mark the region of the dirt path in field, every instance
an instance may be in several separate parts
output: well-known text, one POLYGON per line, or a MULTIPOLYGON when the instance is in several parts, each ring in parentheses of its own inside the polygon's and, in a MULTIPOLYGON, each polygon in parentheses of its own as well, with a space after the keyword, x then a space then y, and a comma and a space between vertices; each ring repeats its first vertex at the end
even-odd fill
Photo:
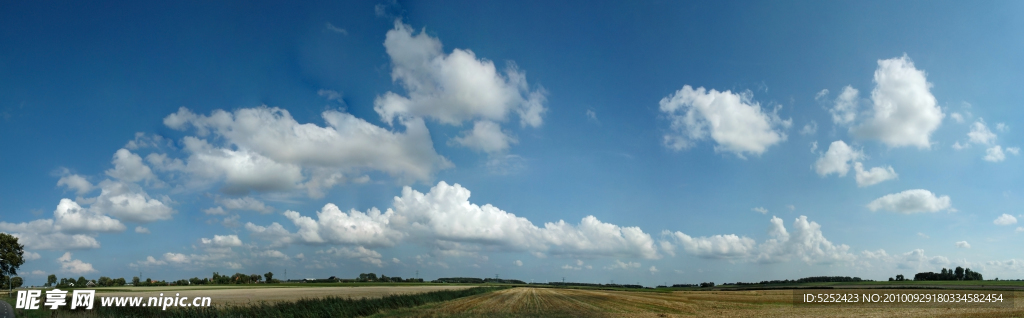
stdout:
POLYGON ((662 293, 646 292, 559 289, 552 288, 514 288, 415 308, 387 313, 381 316, 419 317, 658 317, 869 317, 1024 317, 1024 295, 1011 293, 1015 306, 1004 308, 914 308, 815 306, 793 306, 794 299, 792 290, 744 291, 703 291, 662 293))
POLYGON ((397 294, 412 294, 443 290, 454 290, 470 288, 474 286, 361 286, 357 287, 304 287, 270 288, 213 289, 170 290, 141 292, 141 291, 106 293, 98 293, 96 297, 145 297, 144 302, 150 297, 171 296, 189 297, 189 302, 194 297, 211 297, 212 305, 241 305, 263 301, 269 302, 292 301, 307 298, 320 298, 328 296, 359 298, 374 298, 397 294))

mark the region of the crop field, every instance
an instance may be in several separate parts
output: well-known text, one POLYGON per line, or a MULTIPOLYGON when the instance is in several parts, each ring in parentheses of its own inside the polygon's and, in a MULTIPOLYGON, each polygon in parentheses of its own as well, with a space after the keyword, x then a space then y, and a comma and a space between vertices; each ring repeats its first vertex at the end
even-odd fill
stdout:
POLYGON ((166 296, 173 296, 178 293, 183 297, 211 297, 212 305, 243 305, 252 303, 265 302, 271 303, 313 298, 334 297, 359 299, 360 298, 379 298, 387 295, 414 294, 443 290, 458 290, 474 287, 462 285, 420 285, 416 286, 369 286, 347 287, 274 287, 252 288, 194 287, 185 286, 120 288, 108 290, 97 288, 97 297, 107 297, 111 296, 122 297, 129 296, 156 297, 162 293, 166 296))
POLYGON ((1013 293, 1015 307, 1007 308, 905 308, 830 306, 793 306, 793 290, 727 291, 695 291, 649 292, 519 287, 438 303, 379 314, 380 317, 602 317, 826 317, 1024 317, 1024 304, 1017 300, 1021 297, 1020 292, 1013 293))

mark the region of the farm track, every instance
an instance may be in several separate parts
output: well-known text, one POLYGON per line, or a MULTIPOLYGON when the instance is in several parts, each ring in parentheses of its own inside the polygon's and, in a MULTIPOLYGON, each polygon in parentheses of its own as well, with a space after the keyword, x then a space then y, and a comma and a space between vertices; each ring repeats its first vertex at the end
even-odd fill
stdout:
POLYGON ((385 317, 902 317, 1024 317, 1024 297, 1019 293, 1015 294, 1014 308, 880 308, 828 306, 793 306, 793 292, 789 290, 746 291, 680 291, 667 293, 520 287, 429 305, 381 314, 385 317))

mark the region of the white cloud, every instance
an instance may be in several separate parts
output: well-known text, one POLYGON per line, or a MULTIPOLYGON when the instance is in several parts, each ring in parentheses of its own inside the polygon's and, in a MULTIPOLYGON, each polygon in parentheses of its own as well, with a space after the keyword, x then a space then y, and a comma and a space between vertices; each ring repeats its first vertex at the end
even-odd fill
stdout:
POLYGON ((1007 152, 1014 155, 1019 155, 1020 151, 1020 148, 1018 147, 1008 147, 1004 149, 1007 151, 1005 152, 1007 152))
MULTIPOLYGON (((765 263, 783 262, 795 258, 810 264, 827 264, 854 261, 857 257, 849 252, 849 246, 842 244, 835 244, 826 239, 821 231, 819 224, 807 220, 806 216, 802 216, 794 220, 792 233, 786 230, 781 218, 772 217, 769 234, 772 238, 758 245, 753 239, 738 236, 733 234, 694 238, 681 232, 674 232, 664 231, 662 236, 668 236, 681 245, 686 252, 692 255, 703 258, 754 261, 765 263)), ((662 247, 671 255, 672 245, 662 241, 662 247)))
POLYGON ((997 136, 988 129, 983 119, 979 118, 979 121, 972 124, 970 132, 967 134, 970 142, 977 144, 987 145, 992 144, 995 140, 997 136))
POLYGON ((664 135, 664 142, 667 147, 678 151, 693 146, 695 142, 703 140, 709 137, 717 143, 715 151, 731 152, 741 157, 745 154, 760 155, 773 145, 786 140, 787 136, 781 129, 789 128, 793 120, 782 120, 777 116, 778 107, 771 113, 763 112, 760 104, 750 100, 750 94, 735 94, 730 91, 719 92, 713 89, 709 91, 702 87, 695 90, 687 84, 682 89, 659 101, 661 111, 671 120, 672 133, 664 135))
POLYGON ((75 174, 64 174, 58 181, 57 186, 65 186, 71 189, 75 190, 77 195, 82 195, 89 192, 94 189, 94 185, 92 184, 82 176, 75 174))
POLYGON ((345 258, 358 259, 366 263, 375 265, 379 267, 383 266, 383 262, 381 259, 382 255, 375 251, 367 249, 361 246, 354 248, 343 247, 341 248, 333 247, 327 250, 316 251, 319 254, 327 254, 345 258))
POLYGON ((309 192, 317 198, 321 187, 328 188, 341 179, 332 177, 340 173, 357 174, 363 170, 381 171, 402 179, 424 181, 430 179, 436 171, 450 167, 452 163, 435 152, 428 130, 421 119, 399 120, 406 130, 402 133, 392 132, 345 113, 329 110, 320 114, 328 126, 322 127, 310 123, 298 124, 286 109, 264 107, 238 109, 232 113, 216 110, 210 116, 196 115, 184 107, 163 119, 166 126, 184 131, 190 124, 201 138, 212 132, 224 139, 232 150, 211 145, 205 140, 190 136, 184 138, 185 150, 191 154, 184 170, 204 182, 224 180, 224 192, 239 194, 255 191, 277 191, 295 189, 303 179, 303 169, 312 174, 310 183, 317 183, 309 192))
POLYGON ((758 248, 757 261, 767 263, 787 261, 792 258, 796 258, 808 264, 826 264, 852 262, 857 257, 849 252, 849 246, 842 244, 834 244, 825 238, 818 223, 812 221, 808 221, 806 216, 801 216, 793 221, 793 232, 789 233, 784 226, 782 219, 773 216, 769 233, 772 238, 765 241, 758 248))
POLYGON ((1004 133, 1009 131, 1009 126, 1004 123, 1001 122, 996 124, 996 130, 997 130, 1004 133))
POLYGON ((820 101, 827 97, 829 93, 829 91, 828 89, 824 89, 815 94, 814 100, 818 100, 820 101))
POLYGON ((815 170, 819 176, 824 177, 834 173, 841 177, 846 175, 850 168, 850 162, 858 160, 864 157, 863 153, 850 147, 840 139, 831 143, 828 150, 815 163, 815 170))
POLYGON ((90 206, 88 210, 94 210, 98 213, 110 215, 126 221, 145 223, 170 219, 177 212, 161 201, 151 198, 139 185, 106 180, 98 184, 102 190, 95 203, 90 206))
POLYGON ((993 224, 998 225, 1010 225, 1015 224, 1017 223, 1017 219, 1013 216, 1009 214, 1004 213, 993 221, 993 224))
POLYGON ((958 248, 967 248, 967 249, 971 248, 971 246, 968 242, 964 241, 959 241, 955 243, 955 246, 958 248))
POLYGON ((114 168, 106 171, 107 175, 125 182, 138 182, 144 180, 148 182, 159 182, 159 179, 153 173, 149 166, 145 165, 139 155, 133 153, 126 149, 122 148, 117 151, 112 162, 115 166, 114 168))
POLYGON ((241 240, 235 235, 214 235, 213 239, 205 238, 201 238, 200 241, 203 246, 216 248, 235 247, 242 246, 241 240))
POLYGON ((858 107, 859 91, 851 86, 846 86, 837 98, 835 99, 833 107, 829 109, 834 123, 841 125, 847 125, 852 123, 856 118, 858 107))
POLYGON ((136 234, 137 233, 144 234, 149 234, 151 233, 149 229, 141 226, 137 226, 135 229, 136 234))
POLYGON ((751 210, 762 214, 766 214, 768 211, 766 208, 762 207, 756 207, 751 210))
POLYGON ((388 226, 394 213, 390 209, 384 213, 375 208, 371 208, 365 213, 353 209, 346 213, 342 211, 335 205, 328 203, 317 214, 317 220, 301 215, 294 211, 287 211, 283 214, 298 227, 297 238, 303 242, 310 243, 355 244, 377 246, 394 246, 405 234, 388 226))
POLYGON ((950 117, 958 123, 962 123, 965 121, 963 115, 959 113, 955 112, 950 114, 950 117))
POLYGON ((521 260, 517 260, 513 262, 514 265, 518 267, 522 267, 523 266, 523 262, 521 260))
POLYGON ((623 262, 620 260, 616 260, 616 263, 611 265, 611 266, 606 267, 606 269, 625 269, 638 268, 642 265, 641 264, 637 262, 623 262))
POLYGON ((392 208, 383 213, 374 207, 365 213, 353 210, 346 214, 333 204, 328 204, 319 212, 316 220, 288 210, 283 214, 292 221, 299 230, 292 234, 276 222, 266 227, 248 223, 245 227, 255 237, 280 244, 299 242, 313 244, 321 243, 390 246, 407 237, 421 243, 432 243, 443 252, 457 253, 462 250, 474 250, 482 248, 528 251, 538 255, 641 257, 651 259, 660 258, 653 240, 638 227, 623 227, 603 222, 592 216, 584 217, 577 226, 561 220, 538 227, 528 220, 488 204, 482 206, 469 202, 470 191, 457 184, 449 185, 442 181, 425 194, 405 186, 400 197, 395 197, 392 208))
POLYGON ((1018 227, 1015 229, 1015 233, 1019 233, 1024 232, 1024 227, 1018 227))
MULTIPOLYGON (((246 197, 230 199, 231 198, 222 198, 218 197, 215 201, 228 210, 242 210, 255 211, 264 214, 268 214, 273 212, 273 208, 265 205, 263 202, 249 196, 246 197)), ((223 210, 218 211, 212 211, 206 213, 208 214, 224 214, 223 210), (222 212, 220 213, 210 213, 212 212, 222 212)))
POLYGON ((897 193, 885 195, 871 202, 866 206, 872 211, 876 211, 880 209, 903 213, 936 212, 944 210, 953 210, 951 206, 951 201, 949 196, 937 196, 928 190, 920 189, 913 189, 897 193))
POLYGON ((94 273, 96 271, 90 263, 86 263, 80 260, 76 259, 71 260, 71 253, 67 251, 64 255, 56 260, 61 266, 61 270, 66 273, 75 274, 79 275, 82 274, 94 273))
POLYGON ((119 221, 97 213, 91 209, 84 209, 75 202, 69 199, 61 199, 61 200, 54 212, 54 225, 61 231, 67 233, 84 233, 107 232, 122 232, 127 228, 119 221))
POLYGON ((518 143, 518 140, 502 130, 498 124, 491 121, 483 120, 475 122, 472 130, 462 132, 462 136, 455 137, 452 142, 474 150, 491 154, 504 152, 509 149, 511 144, 518 143))
POLYGON ((971 148, 969 143, 961 144, 957 140, 952 146, 953 149, 956 150, 962 150, 967 148, 971 148))
POLYGON ((328 21, 325 25, 325 28, 329 31, 344 35, 348 35, 348 31, 342 28, 337 27, 332 24, 328 21))
POLYGON ((652 265, 649 269, 649 271, 652 275, 658 272, 659 271, 656 267, 652 265))
POLYGON ((514 112, 518 114, 522 126, 539 127, 543 122, 545 91, 541 88, 530 91, 524 74, 511 62, 503 74, 499 73, 491 61, 477 58, 471 50, 454 49, 450 54, 443 53, 441 41, 421 31, 415 35, 411 27, 396 19, 394 28, 387 33, 384 45, 392 65, 392 79, 408 91, 408 97, 390 92, 376 98, 374 108, 384 122, 391 122, 397 117, 429 117, 449 125, 458 125, 465 121, 479 119, 501 122, 506 120, 509 113, 514 112))
POLYGON ((928 239, 931 237, 923 233, 919 232, 918 232, 917 235, 923 238, 928 239))
POLYGON ((812 120, 808 123, 801 129, 800 134, 805 135, 811 135, 815 134, 818 128, 818 127, 816 122, 812 120))
POLYGON ((129 265, 135 265, 130 267, 141 267, 156 266, 167 265, 166 261, 160 260, 155 259, 153 256, 147 256, 146 260, 142 261, 138 261, 129 265))
POLYGON ((677 243, 681 245, 686 252, 692 255, 703 258, 724 259, 739 259, 748 257, 752 254, 756 244, 755 240, 745 237, 740 237, 733 234, 725 235, 716 235, 709 237, 700 237, 694 238, 680 231, 672 232, 665 231, 663 234, 670 235, 677 243))
POLYGON ((931 83, 927 82, 925 71, 917 70, 908 56, 878 61, 878 68, 874 74, 875 87, 872 93, 873 107, 869 117, 859 126, 851 127, 851 131, 859 136, 879 140, 891 147, 915 146, 922 149, 930 147, 930 135, 941 125, 941 121, 945 115, 937 105, 937 101, 930 91, 931 83))
POLYGON ((855 176, 858 187, 866 187, 886 181, 898 178, 898 175, 891 166, 881 167, 874 167, 868 170, 864 170, 862 162, 856 162, 854 165, 854 169, 856 173, 855 176))
POLYGON ((330 101, 335 101, 340 103, 344 103, 343 94, 333 90, 321 89, 316 93, 320 96, 330 101))
MULTIPOLYGON (((1006 155, 1000 145, 996 145, 986 150, 986 154, 983 159, 990 162, 1000 162, 1006 159, 1006 155)), ((1019 154, 1019 148, 1015 148, 1012 147, 1005 150, 1015 155, 1019 154)))
POLYGON ((277 250, 274 250, 270 249, 272 250, 267 250, 254 253, 253 256, 257 257, 266 258, 275 258, 279 259, 288 260, 289 258, 287 255, 277 250))
POLYGON ((36 260, 41 258, 41 255, 37 253, 29 251, 23 251, 23 256, 22 256, 24 261, 31 261, 36 260))
POLYGON ((14 223, 0 222, 0 231, 9 233, 19 239, 19 243, 24 245, 28 248, 38 250, 58 250, 99 248, 100 245, 93 236, 82 234, 67 234, 60 232, 60 227, 55 226, 53 219, 41 219, 25 223, 14 223))
POLYGON ((811 143, 811 147, 810 152, 815 154, 818 147, 817 141, 815 141, 811 143))
POLYGON ((592 216, 585 217, 575 226, 562 221, 546 223, 542 229, 526 219, 501 210, 489 204, 481 206, 469 202, 470 191, 457 184, 449 185, 442 180, 426 194, 404 187, 401 197, 396 197, 394 203, 395 216, 391 220, 396 227, 405 229, 412 235, 420 237, 431 237, 437 240, 460 242, 469 242, 491 246, 564 255, 579 255, 628 256, 648 258, 658 258, 657 250, 649 234, 644 233, 637 227, 624 227, 602 222, 592 216))

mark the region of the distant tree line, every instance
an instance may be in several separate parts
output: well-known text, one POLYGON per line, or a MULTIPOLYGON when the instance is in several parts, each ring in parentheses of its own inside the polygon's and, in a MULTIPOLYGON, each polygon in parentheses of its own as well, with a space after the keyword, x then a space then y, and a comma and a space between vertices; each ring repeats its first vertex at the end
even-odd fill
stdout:
POLYGON ((512 284, 526 284, 524 281, 516 279, 510 279, 488 278, 480 279, 482 278, 460 277, 453 277, 449 278, 439 278, 430 282, 435 283, 459 283, 478 284, 489 283, 512 284))
POLYGON ((772 280, 770 281, 766 280, 755 283, 740 282, 732 283, 725 283, 722 285, 756 285, 779 284, 815 283, 820 282, 855 282, 870 281, 868 280, 864 280, 858 277, 834 276, 816 276, 814 277, 807 277, 794 280, 772 280))
POLYGON ((983 280, 983 276, 981 273, 973 271, 969 268, 965 269, 959 266, 954 269, 950 269, 942 268, 940 273, 928 272, 917 273, 914 278, 915 281, 938 280, 983 280))
POLYGON ((588 287, 611 288, 646 288, 642 285, 630 284, 602 284, 588 283, 566 282, 548 282, 547 285, 558 286, 584 286, 588 287))

